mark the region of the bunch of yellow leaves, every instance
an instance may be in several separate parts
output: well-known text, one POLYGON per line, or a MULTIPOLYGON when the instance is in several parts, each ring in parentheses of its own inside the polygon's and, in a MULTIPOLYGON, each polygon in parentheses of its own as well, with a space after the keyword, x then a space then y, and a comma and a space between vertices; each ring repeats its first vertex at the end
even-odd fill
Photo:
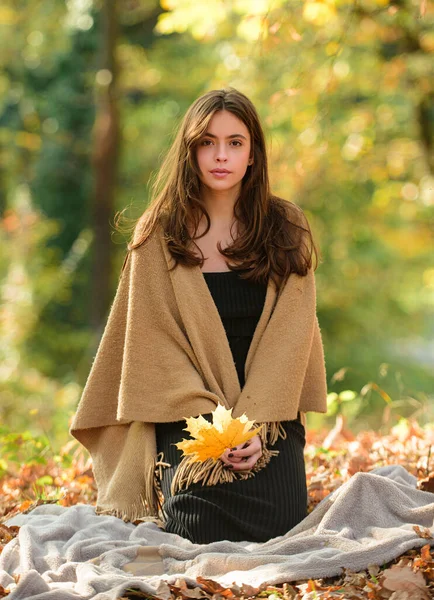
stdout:
POLYGON ((183 456, 191 456, 191 462, 203 462, 210 458, 215 461, 224 453, 226 449, 234 447, 244 443, 260 433, 260 428, 251 429, 256 421, 249 421, 246 415, 244 414, 236 419, 232 418, 232 409, 228 410, 220 403, 212 413, 212 424, 206 420, 203 416, 186 418, 187 427, 184 429, 189 432, 194 439, 188 440, 184 440, 176 444, 179 450, 183 451, 183 456))

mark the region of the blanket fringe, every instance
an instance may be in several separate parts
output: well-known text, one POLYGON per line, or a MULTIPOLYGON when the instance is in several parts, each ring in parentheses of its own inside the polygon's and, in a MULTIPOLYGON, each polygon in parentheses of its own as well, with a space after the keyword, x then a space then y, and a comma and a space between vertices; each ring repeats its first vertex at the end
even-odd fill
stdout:
POLYGON ((194 462, 190 456, 187 456, 182 459, 175 472, 171 485, 171 494, 173 495, 182 490, 187 488, 191 485, 201 482, 203 486, 207 485, 210 486, 222 483, 228 483, 238 480, 245 480, 252 477, 269 463, 272 457, 278 455, 280 451, 274 450, 270 450, 267 446, 273 446, 279 438, 286 439, 286 433, 280 422, 272 422, 268 423, 258 423, 253 427, 257 430, 262 442, 262 454, 252 469, 248 471, 239 471, 235 472, 226 468, 223 462, 219 459, 214 459, 210 458, 203 462, 194 462))

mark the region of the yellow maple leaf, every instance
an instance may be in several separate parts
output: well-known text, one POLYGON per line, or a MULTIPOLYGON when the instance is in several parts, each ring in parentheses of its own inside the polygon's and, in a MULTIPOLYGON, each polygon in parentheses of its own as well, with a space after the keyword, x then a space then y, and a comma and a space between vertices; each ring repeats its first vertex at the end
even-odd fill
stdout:
POLYGON ((228 410, 220 403, 212 413, 212 424, 206 420, 202 416, 186 418, 187 427, 185 428, 191 435, 193 439, 185 440, 175 444, 179 450, 183 451, 183 456, 191 456, 191 462, 203 462, 210 458, 215 461, 224 453, 226 449, 234 447, 244 443, 259 433, 260 429, 251 429, 256 421, 249 421, 245 414, 235 419, 232 416, 232 409, 228 410))

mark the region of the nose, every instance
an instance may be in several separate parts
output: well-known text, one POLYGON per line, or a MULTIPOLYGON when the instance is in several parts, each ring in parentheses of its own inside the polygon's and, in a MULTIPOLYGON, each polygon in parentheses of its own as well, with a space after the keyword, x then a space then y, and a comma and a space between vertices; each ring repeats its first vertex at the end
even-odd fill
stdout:
POLYGON ((225 162, 227 159, 227 154, 224 142, 216 145, 216 159, 220 162, 225 162))

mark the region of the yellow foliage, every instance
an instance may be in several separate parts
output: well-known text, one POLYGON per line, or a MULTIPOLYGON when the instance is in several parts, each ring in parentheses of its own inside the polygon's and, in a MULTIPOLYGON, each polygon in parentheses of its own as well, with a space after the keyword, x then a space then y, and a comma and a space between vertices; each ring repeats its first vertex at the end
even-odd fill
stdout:
POLYGON ((24 131, 20 131, 16 133, 15 140, 17 146, 33 151, 35 150, 39 150, 41 145, 41 138, 38 134, 34 134, 24 131))
POLYGON ((13 8, 5 6, 0 6, 0 25, 13 25, 19 21, 18 12, 13 9, 13 8))
POLYGON ((190 30, 193 37, 198 40, 205 38, 210 32, 214 32, 216 27, 227 19, 228 9, 223 0, 216 0, 211 3, 199 3, 194 0, 164 0, 161 2, 162 8, 172 11, 159 15, 155 30, 161 34, 182 33, 190 30))
POLYGON ((176 7, 176 2, 173 0, 160 0, 160 4, 163 9, 167 11, 172 10, 174 10, 176 7))
POLYGON ((337 17, 336 8, 334 0, 325 0, 319 1, 311 0, 307 0, 304 5, 303 10, 303 17, 306 21, 314 24, 318 26, 324 26, 328 24, 331 19, 337 17))
POLYGON ((259 433, 259 429, 250 430, 255 422, 249 420, 245 414, 235 419, 232 416, 232 409, 228 410, 219 404, 212 414, 212 424, 206 420, 203 416, 188 418, 186 419, 187 427, 185 428, 191 435, 194 439, 188 440, 184 440, 176 444, 179 450, 183 451, 183 456, 191 455, 193 462, 203 462, 210 458, 215 461, 224 453, 226 449, 234 447, 244 443, 259 433))
POLYGON ((263 28, 263 18, 259 15, 248 15, 243 18, 237 28, 237 34, 242 38, 248 41, 253 42, 257 40, 261 37, 266 38, 268 33, 267 28, 263 28))

